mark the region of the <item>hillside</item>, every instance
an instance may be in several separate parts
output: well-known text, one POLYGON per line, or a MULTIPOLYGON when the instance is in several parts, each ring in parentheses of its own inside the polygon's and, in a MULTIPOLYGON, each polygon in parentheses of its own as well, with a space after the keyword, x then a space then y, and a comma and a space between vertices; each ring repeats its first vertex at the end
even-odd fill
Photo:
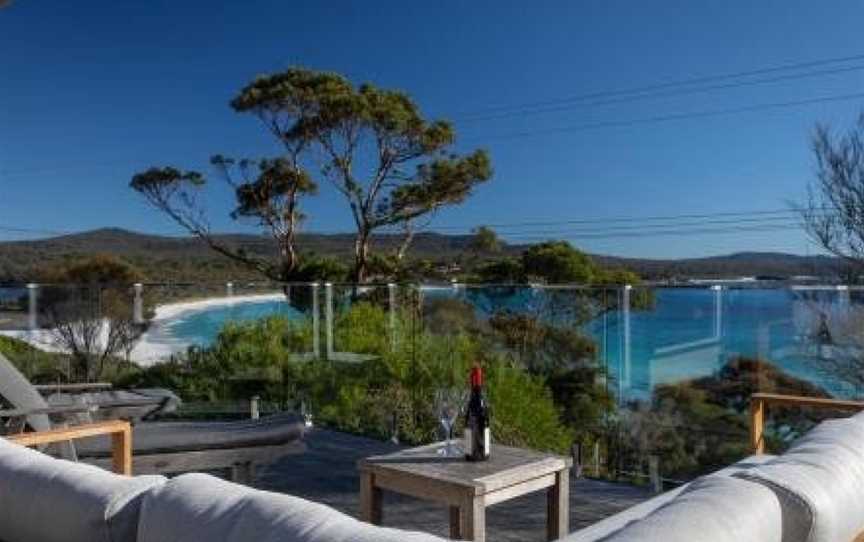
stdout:
MULTIPOLYGON (((89 254, 104 253, 125 258, 143 270, 150 281, 194 281, 259 278, 244 268, 217 255, 196 239, 185 237, 172 237, 144 234, 111 227, 77 234, 37 240, 0 242, 0 281, 19 281, 36 280, 39 270, 89 254)), ((741 276, 775 276, 814 275, 834 278, 840 271, 838 260, 824 256, 802 256, 778 253, 749 252, 715 257, 673 260, 662 260, 623 258, 600 255, 592 256, 603 266, 630 268, 647 279, 725 278, 741 276)), ((411 258, 426 259, 439 263, 449 263, 467 257, 470 236, 424 233, 416 236, 410 254, 411 258)), ((328 256, 350 261, 353 248, 353 237, 349 234, 302 234, 298 240, 304 253, 328 256)), ((258 256, 268 257, 273 249, 270 240, 263 236, 232 234, 220 236, 220 240, 258 256)), ((381 236, 376 241, 375 248, 392 249, 401 239, 397 236, 381 236)), ((517 256, 527 245, 505 245, 502 255, 517 256)))

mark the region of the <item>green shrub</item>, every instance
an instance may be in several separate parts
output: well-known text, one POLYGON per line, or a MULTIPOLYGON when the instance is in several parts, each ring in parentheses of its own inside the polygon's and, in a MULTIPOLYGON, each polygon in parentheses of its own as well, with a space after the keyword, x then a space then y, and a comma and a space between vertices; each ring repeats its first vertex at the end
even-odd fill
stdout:
POLYGON ((311 351, 312 335, 310 323, 277 317, 226 325, 211 348, 190 349, 183 360, 158 364, 124 377, 123 385, 162 386, 173 389, 189 400, 223 401, 242 400, 256 394, 291 408, 302 402, 311 408, 317 423, 343 430, 384 438, 392 435, 394 429, 402 442, 417 444, 436 440, 439 430, 434 398, 437 389, 445 387, 466 387, 469 367, 480 362, 488 372, 488 393, 492 410, 494 439, 505 444, 566 452, 573 434, 562 422, 552 396, 542 377, 534 376, 510 361, 488 342, 489 335, 459 333, 435 334, 419 329, 409 336, 412 315, 406 311, 395 319, 397 341, 392 341, 390 315, 373 302, 358 301, 337 316, 336 337, 337 350, 371 355, 371 359, 361 363, 306 359, 296 354, 311 351))

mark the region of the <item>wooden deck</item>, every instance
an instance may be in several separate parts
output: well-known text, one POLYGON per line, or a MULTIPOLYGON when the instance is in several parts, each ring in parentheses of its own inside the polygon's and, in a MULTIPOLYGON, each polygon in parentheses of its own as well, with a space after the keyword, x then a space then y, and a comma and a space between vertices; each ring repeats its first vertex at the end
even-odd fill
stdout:
MULTIPOLYGON (((354 517, 359 517, 359 473, 356 467, 357 460, 365 457, 390 453, 400 449, 395 445, 337 432, 315 429, 306 436, 308 450, 305 454, 287 457, 279 462, 261 470, 254 485, 258 488, 287 493, 329 505, 354 517)), ((571 478, 570 497, 570 527, 572 531, 591 524, 651 497, 649 490, 628 485, 581 479, 577 480, 571 478)), ((546 525, 546 498, 544 493, 534 493, 491 507, 487 513, 487 539, 497 541, 545 541, 546 525)), ((427 532, 446 537, 448 533, 448 510, 445 506, 385 492, 383 525, 427 532)))

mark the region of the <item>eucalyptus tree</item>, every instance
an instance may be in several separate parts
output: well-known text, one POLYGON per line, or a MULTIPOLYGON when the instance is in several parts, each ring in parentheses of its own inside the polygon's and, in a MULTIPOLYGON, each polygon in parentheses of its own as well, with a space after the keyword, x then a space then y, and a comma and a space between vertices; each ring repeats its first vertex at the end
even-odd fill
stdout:
POLYGON ((458 155, 452 151, 456 136, 452 125, 446 121, 425 119, 416 103, 406 93, 376 87, 371 84, 354 85, 340 74, 297 68, 290 68, 282 72, 260 77, 245 87, 231 103, 235 111, 254 114, 280 143, 291 149, 301 146, 304 155, 313 154, 321 178, 329 181, 347 202, 355 228, 353 279, 359 283, 367 280, 371 242, 375 233, 385 229, 403 229, 406 233, 406 248, 412 234, 414 221, 444 206, 462 203, 471 193, 475 186, 491 178, 491 161, 486 151, 476 150, 465 155, 458 155))
POLYGON ((303 216, 299 207, 300 196, 316 193, 317 186, 298 161, 299 149, 295 154, 289 151, 285 157, 257 160, 236 160, 217 155, 210 160, 221 177, 234 188, 235 207, 230 215, 233 220, 251 220, 266 230, 277 246, 278 258, 274 261, 251 255, 241 248, 233 246, 214 234, 198 196, 206 181, 206 177, 198 171, 185 171, 172 167, 154 167, 133 176, 130 186, 142 195, 154 207, 163 212, 191 234, 199 238, 218 253, 252 268, 271 280, 289 281, 297 267, 298 261, 296 234, 303 216))

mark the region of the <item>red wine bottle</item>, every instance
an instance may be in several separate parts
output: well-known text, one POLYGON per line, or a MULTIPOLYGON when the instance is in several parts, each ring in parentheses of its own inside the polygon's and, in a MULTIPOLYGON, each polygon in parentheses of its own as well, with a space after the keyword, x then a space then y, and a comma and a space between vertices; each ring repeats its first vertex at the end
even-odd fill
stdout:
POLYGON ((491 439, 489 410, 483 392, 483 373, 481 367, 473 367, 470 376, 471 394, 466 411, 465 424, 465 452, 467 461, 484 461, 490 458, 491 439))

